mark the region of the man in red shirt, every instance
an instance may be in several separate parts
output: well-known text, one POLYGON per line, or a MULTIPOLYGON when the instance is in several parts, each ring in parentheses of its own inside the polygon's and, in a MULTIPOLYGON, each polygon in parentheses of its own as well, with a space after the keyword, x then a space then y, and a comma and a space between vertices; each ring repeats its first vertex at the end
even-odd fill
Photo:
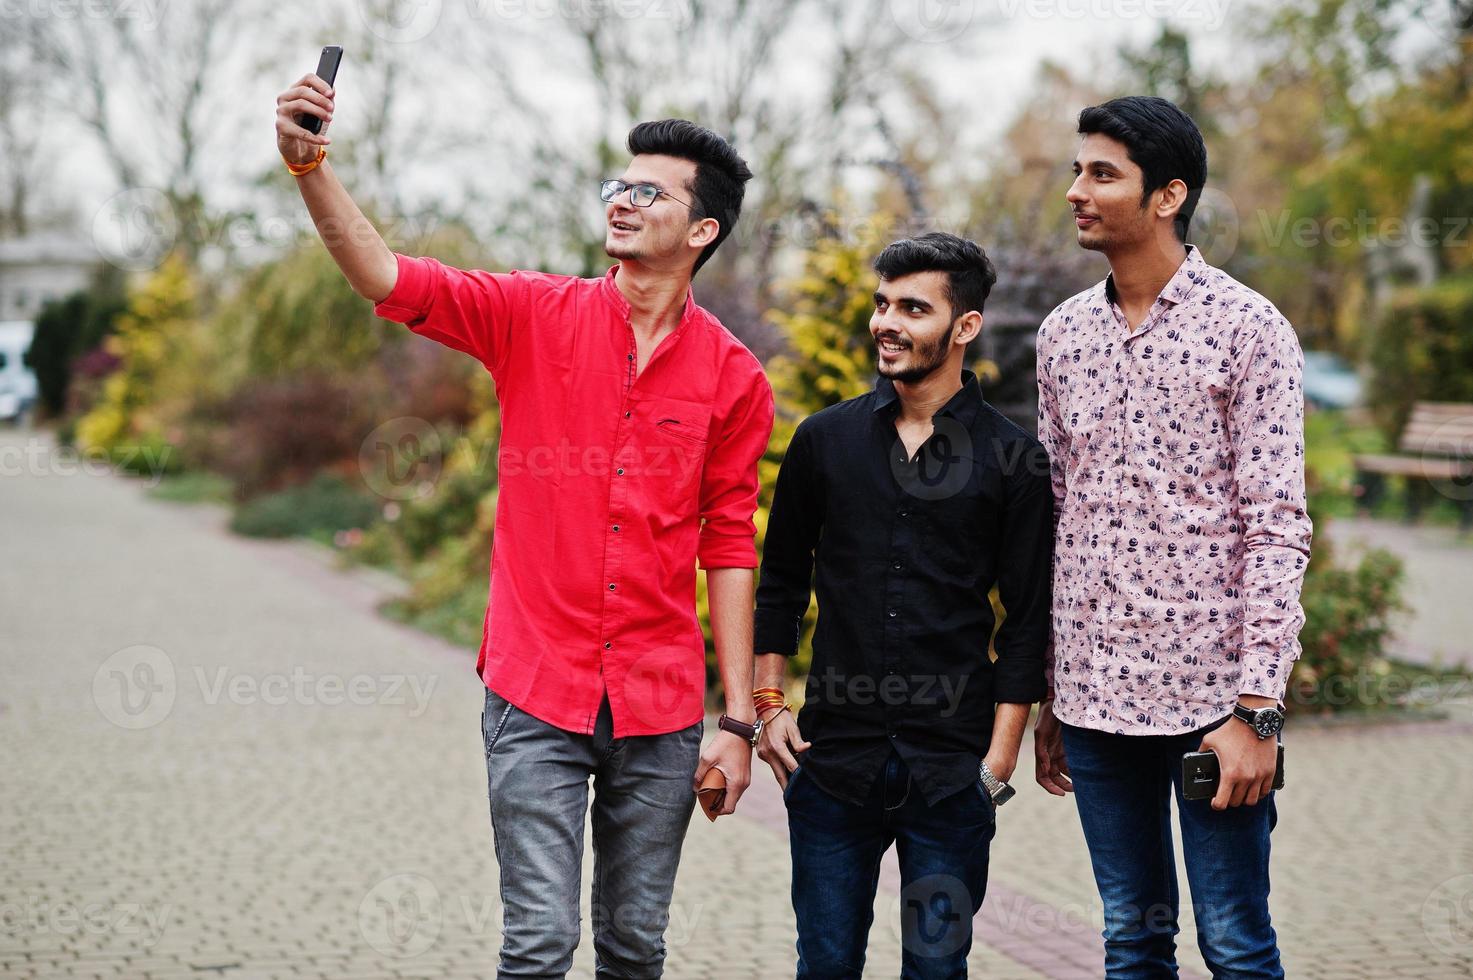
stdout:
POLYGON ((689 280, 728 234, 739 215, 748 168, 726 140, 684 119, 641 123, 627 137, 632 160, 621 176, 600 185, 607 221, 605 251, 619 262, 600 278, 585 279, 541 273, 465 271, 389 251, 324 161, 334 92, 311 74, 278 97, 277 142, 326 245, 357 293, 375 302, 377 314, 480 360, 496 381, 502 424, 489 598, 477 668, 486 688, 482 725, 504 916, 499 976, 562 977, 570 969, 579 936, 580 873, 589 777, 594 782, 592 920, 599 976, 658 977, 664 965, 664 933, 680 849, 694 805, 694 786, 712 765, 726 774, 724 813, 730 813, 750 779, 753 585, 757 462, 767 446, 773 419, 772 391, 756 358, 690 295, 689 280), (713 634, 725 692, 726 714, 711 744, 701 752, 705 681, 704 641, 695 610, 696 564, 706 570, 713 634), (318 135, 296 124, 301 112, 324 120, 318 135))

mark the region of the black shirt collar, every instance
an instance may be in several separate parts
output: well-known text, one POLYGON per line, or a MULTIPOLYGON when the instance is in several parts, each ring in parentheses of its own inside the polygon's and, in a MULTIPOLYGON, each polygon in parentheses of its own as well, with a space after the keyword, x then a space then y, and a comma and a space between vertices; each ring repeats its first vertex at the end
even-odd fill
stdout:
MULTIPOLYGON (((963 368, 962 375, 962 387, 934 414, 950 416, 967 426, 972 424, 980 407, 984 401, 975 372, 963 368)), ((874 398, 873 412, 877 413, 886 409, 898 411, 898 393, 892 380, 879 375, 873 392, 874 398)))

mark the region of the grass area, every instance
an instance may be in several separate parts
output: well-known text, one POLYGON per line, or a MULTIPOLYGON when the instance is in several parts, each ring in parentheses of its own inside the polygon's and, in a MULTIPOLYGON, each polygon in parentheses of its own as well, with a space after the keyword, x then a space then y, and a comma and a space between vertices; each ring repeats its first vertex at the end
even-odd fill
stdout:
POLYGON ((389 618, 442 638, 457 646, 478 649, 482 638, 482 626, 486 610, 487 586, 484 579, 478 579, 467 583, 445 601, 429 606, 409 600, 396 600, 385 604, 380 610, 389 618))
POLYGON ((149 498, 181 503, 229 503, 232 486, 227 479, 214 473, 195 471, 175 474, 164 477, 158 484, 147 491, 149 498))

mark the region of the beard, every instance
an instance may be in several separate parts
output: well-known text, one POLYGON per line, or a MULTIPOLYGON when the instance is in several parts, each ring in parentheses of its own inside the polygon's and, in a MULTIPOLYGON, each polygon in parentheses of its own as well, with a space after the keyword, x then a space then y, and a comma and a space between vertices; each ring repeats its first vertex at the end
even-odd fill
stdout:
POLYGON ((613 259, 637 261, 644 257, 644 252, 632 242, 615 241, 606 237, 604 248, 606 255, 613 259))
POLYGON ((911 346, 909 365, 896 369, 887 367, 882 359, 877 365, 879 373, 892 381, 910 384, 921 381, 944 365, 955 325, 954 319, 944 334, 933 343, 911 346))

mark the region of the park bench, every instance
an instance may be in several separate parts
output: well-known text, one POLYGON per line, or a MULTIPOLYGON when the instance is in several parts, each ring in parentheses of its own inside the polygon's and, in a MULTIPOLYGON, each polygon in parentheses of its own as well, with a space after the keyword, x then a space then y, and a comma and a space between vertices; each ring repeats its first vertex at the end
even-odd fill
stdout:
POLYGON ((1353 457, 1357 494, 1364 508, 1374 507, 1384 494, 1386 476, 1406 477, 1408 520, 1416 520, 1427 500, 1427 489, 1433 488, 1454 501, 1460 509, 1460 523, 1463 530, 1473 529, 1473 404, 1448 402, 1417 402, 1400 438, 1397 454, 1358 454, 1353 457))

